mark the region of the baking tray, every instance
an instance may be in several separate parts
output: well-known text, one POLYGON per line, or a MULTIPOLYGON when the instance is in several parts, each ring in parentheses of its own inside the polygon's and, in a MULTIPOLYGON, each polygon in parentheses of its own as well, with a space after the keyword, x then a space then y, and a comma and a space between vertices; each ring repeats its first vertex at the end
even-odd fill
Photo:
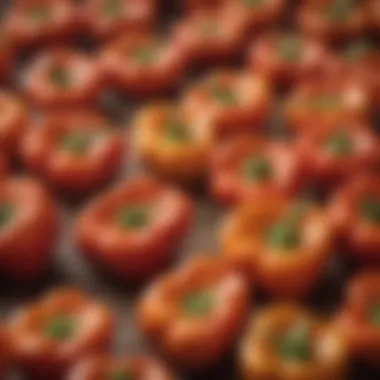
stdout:
MULTIPOLYGON (((116 313, 118 330, 114 338, 113 352, 122 354, 155 353, 139 331, 134 320, 134 305, 144 287, 130 287, 98 271, 84 259, 76 249, 72 237, 73 222, 88 200, 73 203, 58 195, 55 197, 60 203, 61 231, 53 266, 45 279, 31 287, 3 284, 0 278, 0 316, 3 321, 9 314, 25 303, 33 300, 52 287, 62 285, 69 285, 78 287, 97 299, 105 302, 116 313)), ((196 212, 195 221, 190 232, 176 253, 173 265, 179 264, 196 252, 217 252, 217 229, 224 212, 223 208, 211 202, 204 189, 191 190, 191 194, 196 203, 196 212)), ((340 303, 342 290, 346 279, 354 269, 336 254, 331 260, 317 287, 303 303, 318 313, 330 315, 340 303)), ((129 121, 135 110, 145 102, 137 102, 110 91, 100 98, 99 106, 106 116, 118 123, 125 132, 128 143, 128 127, 129 121)), ((232 347, 230 353, 223 357, 218 365, 204 372, 191 373, 177 372, 179 380, 233 380, 238 378, 235 366, 234 354, 236 350, 232 347)), ((180 1, 172 0, 162 0, 160 23, 157 28, 163 34, 180 13, 179 6, 180 1)), ((115 183, 145 171, 129 148, 129 153, 115 183)), ((380 380, 380 372, 352 364, 349 380, 380 380)), ((205 67, 189 70, 186 80, 168 98, 175 99, 185 87, 197 77, 208 71, 205 67)), ((29 61, 32 54, 28 53, 15 64, 13 83, 19 83, 20 74, 29 61)), ((275 112, 268 124, 268 132, 273 135, 283 130, 279 113, 275 112)), ((252 305, 256 308, 269 303, 270 299, 261 294, 253 294, 252 305)), ((98 46, 90 41, 78 39, 73 42, 79 47, 92 50, 98 46)), ((11 0, 0 0, 0 14, 4 15, 11 3, 11 0)), ((243 68, 243 55, 230 65, 243 68)), ((11 374, 7 380, 24 380, 20 375, 11 374)), ((288 7, 290 15, 292 7, 288 7)), ((290 24, 285 20, 285 25, 290 24)))

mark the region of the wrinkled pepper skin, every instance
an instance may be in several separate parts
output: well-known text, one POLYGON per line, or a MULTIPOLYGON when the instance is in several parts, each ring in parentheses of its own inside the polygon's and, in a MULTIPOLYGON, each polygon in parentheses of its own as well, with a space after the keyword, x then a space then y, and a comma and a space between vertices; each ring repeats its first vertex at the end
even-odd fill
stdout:
POLYGON ((24 88, 27 95, 32 102, 39 107, 44 108, 55 108, 78 107, 95 103, 101 91, 103 84, 103 74, 98 60, 83 53, 79 53, 69 49, 63 48, 56 48, 49 51, 42 52, 31 64, 26 74, 24 84, 24 88))
POLYGON ((380 180, 376 174, 359 174, 347 183, 341 186, 332 197, 330 207, 331 220, 334 222, 338 230, 341 251, 348 254, 357 261, 366 264, 380 264, 380 216, 379 212, 380 202, 380 180))
POLYGON ((174 375, 158 360, 152 357, 144 356, 129 356, 115 357, 103 355, 99 355, 83 359, 75 366, 68 376, 68 380, 87 380, 126 379, 153 380, 175 380, 174 375))
POLYGON ((111 126, 105 118, 95 112, 83 110, 84 111, 57 112, 49 115, 37 125, 29 130, 22 142, 21 155, 26 166, 48 183, 66 195, 75 196, 81 196, 99 188, 110 180, 114 176, 121 165, 124 149, 123 135, 111 126))
POLYGON ((349 345, 351 355, 355 358, 370 365, 379 366, 380 348, 380 334, 379 329, 380 313, 380 271, 376 270, 368 270, 355 275, 348 283, 346 287, 344 300, 337 317, 337 324, 342 330, 345 335, 349 345))
POLYGON ((192 219, 193 207, 187 196, 155 179, 146 177, 140 177, 121 183, 112 190, 100 195, 83 210, 78 219, 75 230, 76 241, 82 252, 92 261, 99 264, 120 279, 135 282, 140 282, 145 280, 161 269, 171 258, 174 251, 188 231, 192 219))
POLYGON ((20 177, 11 177, 0 180, 0 270, 5 276, 18 281, 25 281, 34 280, 44 273, 50 263, 59 227, 57 208, 55 203, 42 185, 32 179, 20 177))
POLYGON ((163 275, 151 284, 143 295, 137 309, 137 322, 144 334, 165 354, 171 358, 181 366, 191 369, 199 369, 211 366, 221 359, 235 341, 246 319, 249 308, 250 296, 246 280, 237 272, 225 263, 212 258, 196 257, 180 268, 163 275))
POLYGON ((298 298, 306 295, 316 283, 322 272, 330 256, 334 239, 334 230, 328 214, 317 206, 301 201, 290 201, 282 197, 267 194, 252 201, 242 204, 230 212, 223 221, 219 233, 220 246, 223 256, 235 267, 239 269, 250 279, 252 283, 256 283, 273 296, 281 298, 298 298))
POLYGON ((213 147, 214 139, 213 132, 205 122, 191 120, 176 104, 166 103, 156 103, 142 108, 135 118, 133 124, 133 139, 137 153, 143 163, 157 173, 166 178, 180 183, 189 184, 198 183, 206 178, 210 153, 213 147))
POLYGON ((69 288, 62 288, 50 292, 37 301, 20 309, 10 320, 9 327, 10 339, 15 358, 15 364, 28 376, 42 380, 63 379, 72 366, 82 358, 91 355, 106 352, 109 348, 114 328, 114 319, 107 307, 102 304, 90 299, 78 290, 69 288))
POLYGON ((305 167, 300 149, 295 148, 291 145, 286 143, 265 140, 259 137, 243 136, 242 135, 232 139, 224 144, 221 144, 215 148, 211 161, 210 182, 210 192, 215 199, 223 204, 239 204, 245 200, 266 194, 276 194, 293 195, 300 191, 305 183, 305 167))
POLYGON ((300 307, 293 304, 274 304, 254 315, 240 346, 239 355, 239 366, 242 380, 346 380, 349 361, 347 344, 343 335, 333 323, 325 321, 300 307))

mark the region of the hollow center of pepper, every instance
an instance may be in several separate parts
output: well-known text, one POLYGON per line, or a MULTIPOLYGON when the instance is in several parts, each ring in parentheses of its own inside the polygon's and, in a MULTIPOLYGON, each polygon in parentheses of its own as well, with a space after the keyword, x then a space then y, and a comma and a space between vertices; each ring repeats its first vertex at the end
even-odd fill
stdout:
POLYGON ((83 155, 87 153, 90 149, 92 144, 93 138, 90 134, 82 132, 71 132, 64 135, 60 142, 60 147, 69 152, 76 155, 83 155))
POLYGON ((270 163, 267 158, 261 155, 254 155, 247 158, 242 162, 241 167, 241 172, 245 179, 256 182, 268 180, 272 177, 273 171, 270 163))
POLYGON ((377 302, 372 305, 369 311, 368 317, 369 321, 373 326, 380 327, 380 302, 377 302))
POLYGON ((341 99, 340 98, 337 94, 329 93, 322 93, 320 94, 314 95, 310 100, 309 104, 315 111, 324 113, 325 112, 329 112, 336 109, 340 107, 341 103, 341 99))
POLYGON ((0 231, 8 225, 12 218, 14 214, 14 207, 11 203, 7 202, 0 202, 0 231))
POLYGON ((132 50, 131 55, 133 61, 140 65, 149 65, 155 62, 156 59, 158 55, 158 51, 157 47, 147 45, 149 46, 139 46, 132 50))
POLYGON ((109 375, 107 376, 107 380, 133 380, 133 375, 130 373, 126 371, 116 371, 109 373, 109 375))
POLYGON ((72 78, 70 72, 64 67, 60 65, 53 65, 50 69, 49 73, 49 77, 51 82, 56 88, 64 90, 70 88, 72 84, 72 78))
POLYGON ((64 341, 70 339, 74 333, 75 329, 75 325, 74 321, 72 317, 68 315, 60 315, 51 319, 44 327, 44 333, 47 337, 56 341, 64 341))
POLYGON ((190 132, 186 125, 179 120, 177 119, 170 119, 172 120, 168 120, 164 128, 164 136, 167 140, 179 143, 188 141, 190 138, 190 132))
POLYGON ((237 104, 237 97, 235 93, 232 88, 228 86, 216 85, 211 88, 211 92, 210 92, 213 99, 218 103, 224 106, 233 106, 237 104))
POLYGON ((362 217, 368 222, 374 224, 380 224, 380 199, 377 199, 373 197, 369 197, 364 199, 359 202, 359 211, 362 217))
POLYGON ((373 47, 366 41, 360 41, 358 42, 353 44, 343 51, 343 58, 349 61, 353 61, 354 62, 364 57, 373 50, 373 47))
POLYGON ((326 141, 325 146, 325 151, 334 156, 347 156, 352 153, 353 147, 353 142, 349 135, 343 132, 338 132, 334 134, 326 141))
POLYGON ((46 21, 50 18, 51 14, 51 8, 47 5, 39 4, 41 5, 35 5, 28 8, 27 13, 27 17, 32 21, 38 23, 46 21))
POLYGON ((130 205, 125 205, 117 212, 116 219, 117 223, 122 227, 126 229, 140 229, 144 227, 148 224, 149 218, 147 207, 130 205))
POLYGON ((117 17, 121 15, 123 11, 123 7, 122 2, 121 0, 105 0, 103 4, 103 10, 106 16, 113 18, 117 17))
POLYGON ((282 358, 286 360, 300 362, 310 361, 312 354, 312 348, 310 342, 310 330, 307 324, 300 322, 290 327, 286 332, 275 341, 275 348, 278 355, 282 358))
POLYGON ((327 16, 331 21, 336 22, 342 22, 346 20, 349 15, 353 2, 352 0, 335 0, 327 7, 326 12, 327 16))
POLYGON ((197 291, 186 294, 181 300, 181 309, 183 313, 187 316, 195 318, 199 317, 203 317, 209 315, 212 309, 213 305, 213 299, 212 294, 208 291, 205 290, 201 291, 197 291))
POLYGON ((295 36, 285 36, 287 37, 280 38, 277 44, 277 53, 279 58, 285 61, 291 62, 296 61, 297 61, 300 55, 300 40, 295 36))

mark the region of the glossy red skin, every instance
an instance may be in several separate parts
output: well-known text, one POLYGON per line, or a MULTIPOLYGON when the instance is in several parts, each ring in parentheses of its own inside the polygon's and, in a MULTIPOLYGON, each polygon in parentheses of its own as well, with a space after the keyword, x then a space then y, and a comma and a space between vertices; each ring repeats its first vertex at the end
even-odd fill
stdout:
POLYGON ((361 272, 350 279, 345 289, 345 298, 337 316, 337 324, 342 330, 346 337, 350 350, 350 355, 361 361, 376 366, 380 365, 378 360, 380 353, 380 335, 378 327, 371 325, 368 320, 368 313, 373 303, 378 302, 380 295, 380 271, 372 269, 367 271, 361 272))
MULTIPOLYGON (((13 59, 14 57, 14 47, 9 35, 4 31, 0 39, 0 51, 1 49, 0 58, 0 80, 7 82, 11 73, 13 59)), ((3 27, 1 23, 0 25, 2 27, 3 27)))
POLYGON ((329 75, 320 80, 315 79, 300 83, 287 98, 284 109, 286 122, 291 129, 297 132, 306 131, 316 126, 323 129, 346 120, 365 120, 370 110, 370 97, 368 89, 359 81, 355 78, 350 78, 338 77, 334 75, 329 75), (318 96, 324 94, 337 96, 341 104, 336 109, 321 111, 310 106, 306 103, 314 96, 318 96))
POLYGON ((337 22, 331 21, 323 15, 323 9, 327 7, 333 0, 321 0, 323 1, 309 2, 301 5, 296 16, 296 21, 300 30, 306 34, 322 40, 328 43, 335 43, 344 40, 348 40, 356 37, 363 33, 365 29, 365 13, 363 5, 360 4, 360 2, 355 5, 348 17, 344 22, 337 22))
POLYGON ((219 137, 235 135, 241 132, 249 132, 260 129, 263 122, 268 118, 273 101, 273 96, 272 91, 266 79, 258 75, 245 71, 241 72, 224 70, 220 70, 215 72, 204 78, 188 89, 183 98, 182 105, 186 114, 195 120, 206 120, 215 135, 219 137), (227 105, 221 104, 210 95, 210 92, 214 83, 230 88, 238 99, 239 104, 227 105))
POLYGON ((76 224, 75 233, 77 244, 85 255, 91 260, 101 265, 117 277, 123 280, 138 282, 144 281, 162 268, 171 258, 174 250, 188 231, 192 217, 193 207, 189 199, 181 193, 166 186, 154 179, 145 177, 122 183, 112 190, 99 196, 82 212, 76 224), (137 231, 128 230, 118 226, 113 220, 115 212, 124 204, 132 205, 149 203, 149 212, 157 212, 156 217, 145 227, 137 231), (162 214, 161 210, 165 210, 162 214))
POLYGON ((16 46, 25 47, 31 47, 40 46, 62 39, 71 35, 73 31, 71 23, 71 10, 69 4, 64 1, 38 0, 20 0, 13 4, 5 20, 5 29, 16 46), (36 5, 49 5, 51 8, 51 18, 47 21, 31 21, 25 14, 30 7, 36 5))
POLYGON ((45 272, 50 262, 56 240, 58 229, 58 216, 56 207, 54 202, 46 191, 39 183, 34 180, 26 178, 10 178, 0 181, 0 199, 6 201, 11 201, 17 208, 16 214, 9 224, 0 231, 0 270, 5 276, 22 282, 33 280, 45 272))
POLYGON ((14 158, 18 158, 20 141, 26 131, 28 118, 26 106, 24 104, 15 94, 4 92, 0 92, 0 102, 1 106, 0 117, 0 149, 7 157, 14 158))
POLYGON ((92 0, 89 11, 91 16, 90 29, 94 36, 101 39, 106 38, 115 37, 115 36, 138 31, 145 31, 151 29, 157 17, 156 0, 121 0, 123 6, 125 10, 123 15, 115 19, 106 15, 102 7, 105 0, 92 0))
POLYGON ((139 33, 124 36, 111 43, 104 52, 102 60, 107 76, 116 86, 120 87, 131 96, 149 96, 162 94, 176 87, 180 82, 184 74, 187 67, 187 58, 176 46, 172 41, 163 41, 152 35, 139 33), (136 62, 134 58, 127 54, 133 54, 134 49, 153 45, 154 44, 162 44, 155 62, 147 64, 136 62))
POLYGON ((77 361, 86 356, 104 353, 109 349, 115 325, 114 318, 107 307, 102 304, 90 299, 76 289, 63 288, 52 291, 39 300, 20 309, 10 320, 9 329, 11 345, 14 352, 16 366, 25 374, 32 378, 44 380, 49 380, 53 379, 64 380, 66 374, 77 361), (42 330, 45 324, 53 317, 69 314, 76 322, 78 327, 75 332, 75 337, 62 342, 56 341, 45 336, 42 330))
POLYGON ((302 155, 300 150, 284 143, 276 142, 267 142, 260 138, 254 138, 242 135, 235 138, 217 148, 212 156, 210 178, 210 191, 214 199, 224 204, 235 204, 265 194, 281 194, 294 195, 300 190, 305 182, 305 168, 302 155), (240 172, 240 166, 245 158, 255 154, 262 155, 267 158, 272 167, 273 173, 273 178, 262 182, 256 182, 245 180, 240 172))
POLYGON ((352 121, 352 120, 336 124, 324 129, 317 125, 309 131, 302 134, 298 139, 298 145, 303 154, 310 179, 322 187, 329 187, 334 186, 360 173, 364 168, 369 169, 374 168, 379 162, 378 146, 379 142, 377 136, 371 131, 370 126, 365 123, 352 121), (330 136, 338 132, 342 132, 351 137, 353 144, 353 152, 347 156, 333 156, 326 151, 324 145, 330 136))
POLYGON ((137 320, 140 327, 147 337, 167 355, 182 366, 191 369, 199 369, 211 366, 221 359, 236 340, 246 320, 250 306, 250 292, 245 279, 237 272, 225 263, 216 259, 197 257, 191 260, 181 267, 160 277, 148 287, 139 303, 137 311, 137 320), (183 296, 190 292, 200 290, 210 290, 215 298, 222 300, 209 316, 194 319, 183 314, 178 304, 183 296))
POLYGON ((22 142, 21 155, 26 166, 51 185, 67 195, 80 196, 97 189, 112 179, 121 165, 124 151, 123 135, 112 128, 104 117, 92 111, 73 111, 66 113, 54 113, 47 117, 28 132, 22 142), (59 147, 60 139, 67 133, 81 131, 95 135, 106 134, 100 137, 98 141, 92 143, 90 150, 82 155, 69 152, 59 147))
POLYGON ((29 68, 24 83, 25 92, 33 103, 42 108, 54 108, 77 107, 84 105, 92 105, 98 98, 102 89, 103 79, 99 63, 96 58, 92 58, 82 53, 77 53, 71 50, 62 48, 46 51, 36 58, 29 68), (49 69, 54 65, 61 65, 71 73, 75 78, 75 83, 67 89, 60 89, 53 85, 49 77, 49 69))
POLYGON ((133 378, 137 378, 140 380, 175 380, 174 375, 167 369, 165 365, 155 358, 146 356, 129 356, 115 357, 102 355, 82 359, 73 369, 70 373, 67 380, 93 380, 106 379, 110 372, 115 371, 127 371, 128 374, 132 374, 133 378))
POLYGON ((258 72, 269 78, 271 82, 280 87, 287 86, 308 78, 321 75, 329 69, 331 57, 327 49, 317 41, 308 37, 299 35, 301 49, 300 58, 294 61, 287 61, 278 56, 276 49, 276 44, 282 34, 270 32, 258 38, 252 45, 250 49, 248 59, 250 67, 256 72, 258 72))
POLYGON ((373 225, 365 221, 358 215, 357 206, 358 202, 362 196, 371 195, 380 198, 380 181, 376 174, 360 174, 340 188, 332 198, 330 207, 331 217, 338 229, 340 242, 342 251, 348 253, 357 261, 364 264, 380 264, 380 227, 375 224, 373 225))
POLYGON ((233 17, 221 8, 217 8, 204 9, 186 16, 175 25, 171 37, 178 50, 187 57, 189 61, 195 65, 200 65, 210 63, 220 63, 220 61, 228 61, 239 55, 243 48, 245 40, 245 25, 240 17, 233 17), (204 32, 198 30, 204 25, 209 23, 216 23, 219 31, 216 36, 205 36, 204 32))

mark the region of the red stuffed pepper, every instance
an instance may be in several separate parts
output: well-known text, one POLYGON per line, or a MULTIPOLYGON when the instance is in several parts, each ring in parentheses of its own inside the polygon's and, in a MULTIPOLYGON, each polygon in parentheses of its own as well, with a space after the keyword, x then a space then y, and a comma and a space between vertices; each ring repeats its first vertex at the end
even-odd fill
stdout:
POLYGON ((107 307, 91 299, 75 289, 64 288, 51 292, 36 302, 24 307, 11 318, 9 326, 10 341, 14 352, 16 366, 26 375, 31 378, 46 380, 54 379, 63 380, 73 364, 77 362, 83 357, 108 351, 114 329, 114 319, 107 307))
POLYGON ((183 100, 183 107, 190 117, 197 119, 207 119, 211 127, 217 135, 228 135, 243 131, 250 131, 260 129, 262 124, 269 114, 272 103, 272 92, 266 80, 262 77, 248 72, 226 71, 217 71, 197 83, 187 91, 183 100))
POLYGON ((373 270, 358 274, 354 278, 350 280, 346 288, 345 300, 338 315, 337 322, 340 327, 347 338, 352 356, 361 361, 369 363, 378 367, 380 352, 380 271, 373 270))
POLYGON ((164 266, 169 260, 173 252, 188 230, 192 213, 192 206, 188 198, 176 190, 165 186, 159 181, 148 178, 139 178, 121 184, 113 190, 100 196, 83 211, 79 218, 76 228, 76 239, 79 246, 89 258, 120 278, 137 282, 145 280, 164 266))
POLYGON ((31 179, 23 178, 9 178, 0 181, 0 249, 1 255, 0 270, 5 276, 15 280, 26 281, 35 279, 46 270, 50 262, 58 231, 58 219, 56 206, 50 196, 40 184, 31 179))
POLYGON ((236 340, 240 331, 246 320, 250 299, 249 290, 243 277, 226 264, 216 259, 198 257, 193 259, 180 268, 163 276, 151 284, 143 296, 137 311, 138 323, 143 332, 166 354, 181 365, 191 369, 198 369, 210 366, 220 360, 236 340))
POLYGON ((293 201, 268 194, 241 205, 227 216, 220 230, 220 242, 223 255, 235 266, 241 270, 254 282, 258 282, 261 287, 275 296, 288 298, 305 296, 315 284, 323 271, 329 257, 333 244, 334 230, 328 214, 315 205, 309 204, 305 200, 293 201))
POLYGON ((183 4, 183 8, 187 11, 189 12, 198 11, 202 11, 206 9, 211 9, 217 6, 219 6, 223 4, 226 0, 181 0, 183 4))
POLYGON ((26 166, 62 192, 72 195, 82 195, 98 188, 110 180, 114 176, 121 165, 124 151, 123 135, 112 128, 107 120, 98 114, 90 111, 74 111, 67 113, 56 113, 46 118, 37 126, 29 131, 23 140, 22 147, 22 157, 26 166))
POLYGON ((299 138, 298 143, 299 148, 303 153, 305 164, 308 168, 309 178, 323 187, 328 187, 339 183, 361 172, 363 168, 374 168, 379 162, 378 144, 379 142, 375 133, 364 123, 346 120, 348 121, 338 122, 330 128, 320 128, 317 126, 306 132, 299 138))
POLYGON ((2 153, 0 153, 0 180, 3 180, 8 173, 8 168, 7 161, 4 157, 2 153))
POLYGON ((91 5, 93 2, 93 0, 63 0, 69 5, 70 9, 70 21, 71 27, 74 32, 78 32, 80 34, 90 33, 90 25, 92 17, 91 9, 91 5))
POLYGON ((331 59, 327 50, 322 44, 313 39, 294 33, 275 33, 271 32, 261 37, 252 45, 249 56, 249 63, 253 70, 262 74, 269 78, 275 84, 281 87, 290 85, 303 79, 307 79, 314 76, 323 74, 328 68, 331 59))
POLYGON ((347 379, 349 360, 348 348, 344 336, 334 324, 323 320, 310 312, 292 304, 276 304, 266 308, 253 317, 242 342, 239 355, 239 367, 242 380, 266 380, 270 379, 283 380, 342 380, 347 379))
POLYGON ((110 44, 103 55, 103 62, 107 75, 116 85, 121 87, 128 93, 134 96, 158 95, 174 88, 179 84, 185 72, 187 64, 187 60, 182 51, 178 50, 173 41, 169 40, 164 41, 157 37, 147 34, 135 34, 126 35, 122 37, 110 44))
POLYGON ((277 193, 294 194, 298 192, 305 183, 305 167, 301 150, 283 142, 267 141, 259 137, 256 138, 242 135, 235 138, 217 148, 213 155, 211 164, 210 183, 211 193, 218 201, 226 204, 237 203, 260 195, 277 193))
POLYGON ((189 15, 178 22, 175 26, 171 37, 181 52, 193 63, 197 65, 204 63, 220 63, 220 61, 228 61, 234 58, 240 54, 245 40, 243 19, 237 17, 233 17, 222 9, 217 7, 203 10, 189 15))
POLYGON ((329 43, 334 43, 343 40, 347 40, 356 37, 364 32, 366 23, 365 10, 362 2, 357 2, 349 0, 323 0, 307 2, 300 7, 297 16, 298 27, 305 33, 329 43))
POLYGON ((206 178, 209 154, 213 146, 213 135, 211 130, 205 123, 192 121, 176 106, 169 103, 162 103, 143 108, 136 117, 134 123, 134 136, 135 146, 138 154, 144 163, 163 176, 179 182, 190 183, 197 183, 206 178))
POLYGON ((345 185, 332 197, 331 204, 331 218, 337 225, 343 252, 349 253, 358 260, 364 263, 380 263, 380 177, 375 174, 369 174, 365 175, 358 175, 345 185))
POLYGON ((0 92, 0 103, 2 108, 0 114, 0 151, 4 153, 8 157, 17 158, 19 153, 19 147, 20 141, 26 130, 28 117, 26 108, 24 104, 17 96, 10 93, 0 92))
MULTIPOLYGON (((11 72, 14 55, 14 50, 13 43, 8 33, 3 31, 0 37, 0 81, 8 81, 9 77, 11 76, 11 72)), ((0 27, 5 30, 4 21, 2 24, 0 21, 0 27)))
POLYGON ((368 0, 365 2, 366 12, 366 20, 370 30, 371 31, 378 35, 380 34, 380 3, 376 0, 368 0))
POLYGON ((32 64, 27 73, 24 84, 26 93, 34 103, 41 107, 77 107, 84 104, 90 104, 95 102, 100 94, 103 80, 99 64, 96 59, 81 53, 75 52, 68 49, 55 49, 41 54, 32 64))
POLYGON ((107 379, 112 380, 129 380, 133 379, 146 380, 174 380, 175 378, 173 374, 168 370, 164 364, 154 358, 146 356, 132 356, 114 357, 103 355, 97 355, 81 360, 73 369, 70 373, 67 380, 103 380, 107 379))
POLYGON ((22 0, 14 2, 6 16, 4 28, 16 45, 23 47, 32 47, 36 45, 43 45, 49 42, 59 40, 72 34, 71 15, 71 9, 68 3, 64 1, 38 0, 22 0))
POLYGON ((293 129, 299 131, 306 131, 312 127, 324 128, 346 120, 355 119, 365 119, 368 115, 370 108, 370 98, 368 89, 359 81, 354 78, 345 78, 327 77, 323 80, 314 80, 301 83, 289 96, 285 104, 285 119, 288 125, 293 129))
POLYGON ((4 379, 7 374, 7 373, 12 357, 11 349, 10 348, 9 335, 7 331, 4 326, 1 326, 0 329, 0 379, 4 379))
POLYGON ((156 17, 156 0, 93 0, 89 10, 91 17, 90 28, 95 37, 102 38, 107 38, 132 32, 150 29, 155 21, 156 17))

